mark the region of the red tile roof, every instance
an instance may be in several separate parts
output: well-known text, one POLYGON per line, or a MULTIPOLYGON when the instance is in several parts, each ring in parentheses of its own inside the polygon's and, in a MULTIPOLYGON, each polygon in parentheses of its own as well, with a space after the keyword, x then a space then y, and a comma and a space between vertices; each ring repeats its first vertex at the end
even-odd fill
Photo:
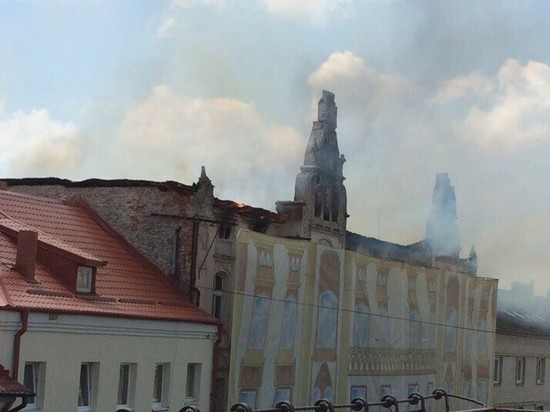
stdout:
POLYGON ((27 309, 36 311, 144 318, 219 324, 218 320, 204 311, 188 303, 188 297, 183 289, 144 258, 93 213, 82 206, 67 204, 60 201, 4 191, 0 191, 0 309, 27 309), (14 270, 17 246, 14 235, 18 230, 37 230, 39 245, 53 249, 66 256, 103 265, 97 268, 95 295, 76 294, 65 285, 56 274, 56 268, 38 260, 35 272, 36 283, 29 282, 19 273, 14 270))
POLYGON ((34 396, 35 393, 18 382, 10 376, 8 371, 4 369, 3 365, 0 364, 0 395, 19 396, 34 396))

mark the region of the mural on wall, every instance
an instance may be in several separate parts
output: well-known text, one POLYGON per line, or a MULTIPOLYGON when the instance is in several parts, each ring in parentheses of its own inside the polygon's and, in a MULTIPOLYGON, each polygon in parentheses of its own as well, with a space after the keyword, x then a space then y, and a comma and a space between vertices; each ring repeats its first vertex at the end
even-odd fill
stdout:
MULTIPOLYGON (((488 380, 491 364, 490 354, 494 347, 494 304, 497 281, 444 270, 409 265, 402 262, 373 258, 310 241, 279 238, 242 230, 237 237, 236 292, 233 298, 232 336, 248 345, 232 345, 230 373, 230 402, 247 402, 254 408, 271 408, 277 401, 288 400, 297 405, 310 405, 322 397, 340 403, 359 396, 376 403, 385 393, 404 399, 412 391, 430 395, 437 387, 485 401, 491 396, 488 380)), ((428 402, 426 406, 429 410, 438 405, 428 402)))

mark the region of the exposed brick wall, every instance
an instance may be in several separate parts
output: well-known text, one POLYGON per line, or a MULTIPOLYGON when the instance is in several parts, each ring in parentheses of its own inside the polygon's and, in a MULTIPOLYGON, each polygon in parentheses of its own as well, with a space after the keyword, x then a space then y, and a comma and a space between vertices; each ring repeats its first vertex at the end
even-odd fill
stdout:
POLYGON ((30 185, 28 186, 10 186, 8 190, 40 196, 63 199, 81 198, 109 224, 152 262, 168 275, 173 276, 173 265, 176 229, 180 229, 179 236, 180 248, 178 252, 178 266, 177 270, 178 280, 188 286, 191 262, 192 240, 192 221, 152 215, 156 213, 186 216, 194 216, 194 200, 192 196, 186 196, 175 191, 163 191, 156 187, 65 187, 58 185, 30 185))

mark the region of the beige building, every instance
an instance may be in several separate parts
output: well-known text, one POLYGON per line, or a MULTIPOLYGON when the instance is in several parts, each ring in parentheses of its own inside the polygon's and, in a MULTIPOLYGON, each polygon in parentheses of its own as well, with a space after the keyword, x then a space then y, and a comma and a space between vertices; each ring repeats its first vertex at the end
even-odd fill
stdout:
POLYGON ((427 268, 390 260, 375 258, 309 241, 287 240, 242 230, 238 237, 232 337, 240 345, 233 345, 231 355, 230 403, 239 401, 248 403, 257 408, 271 407, 279 400, 289 399, 296 405, 312 404, 322 397, 342 404, 360 396, 374 403, 387 393, 402 399, 414 392, 429 396, 438 387, 453 393, 487 402, 492 398, 491 370, 494 348, 496 281, 436 268, 427 268))
MULTIPOLYGON (((294 201, 277 202, 277 211, 282 218, 277 231, 270 235, 241 230, 237 236, 232 327, 232 347, 231 354, 229 402, 246 402, 257 408, 272 407, 278 400, 289 399, 296 405, 310 405, 323 397, 340 404, 359 396, 375 403, 388 393, 402 400, 414 392, 430 396, 435 388, 488 403, 492 401, 491 369, 493 363, 497 280, 476 277, 477 258, 473 247, 468 258, 460 258, 461 245, 456 219, 456 197, 447 174, 438 174, 434 188, 432 212, 428 219, 425 239, 410 245, 399 245, 346 231, 347 201, 343 172, 344 156, 339 153, 336 131, 337 110, 332 93, 325 91, 319 103, 318 119, 314 122, 302 165, 296 180, 294 201)), ((456 401, 450 407, 472 407, 467 403, 459 406, 456 401)))

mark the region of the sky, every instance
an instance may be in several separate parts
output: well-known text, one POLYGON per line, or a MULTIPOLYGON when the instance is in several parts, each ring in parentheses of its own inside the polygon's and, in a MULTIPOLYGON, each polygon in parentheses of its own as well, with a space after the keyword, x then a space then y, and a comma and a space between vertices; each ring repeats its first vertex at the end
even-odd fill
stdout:
POLYGON ((405 245, 424 238, 436 173, 449 173, 457 198, 457 210, 463 257, 475 246, 479 262, 478 276, 498 278, 500 288, 509 288, 512 281, 534 282, 536 294, 544 295, 550 287, 550 91, 550 2, 506 0, 417 1, 363 0, 159 0, 153 1, 105 0, 0 0, 0 177, 118 178, 178 181, 187 185, 197 181, 202 164, 213 182, 216 196, 274 210, 276 200, 291 200, 319 99, 324 88, 336 94, 339 149, 345 156, 344 172, 348 197, 348 230, 405 245))

